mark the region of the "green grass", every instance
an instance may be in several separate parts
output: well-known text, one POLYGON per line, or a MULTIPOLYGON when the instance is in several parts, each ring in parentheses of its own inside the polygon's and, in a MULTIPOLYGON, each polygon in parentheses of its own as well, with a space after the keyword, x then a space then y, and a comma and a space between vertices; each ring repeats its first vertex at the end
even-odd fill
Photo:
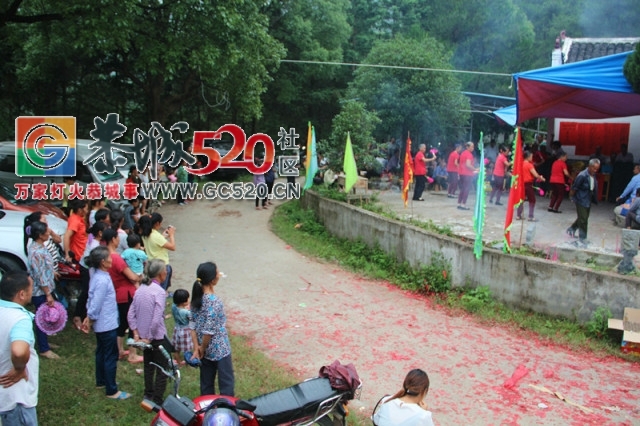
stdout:
MULTIPOLYGON (((295 249, 306 255, 323 259, 375 279, 384 279, 402 288, 427 294, 434 298, 436 302, 450 309, 470 312, 480 321, 511 327, 519 334, 532 332, 541 338, 579 350, 592 351, 602 355, 613 355, 638 362, 638 358, 620 353, 621 333, 607 329, 607 320, 611 314, 600 308, 588 324, 579 324, 574 321, 511 308, 495 300, 487 286, 472 288, 451 288, 448 277, 450 272, 449 262, 440 255, 435 256, 418 271, 397 261, 378 248, 371 249, 361 242, 354 242, 337 238, 329 234, 321 224, 317 222, 312 211, 303 210, 298 201, 291 201, 278 207, 271 219, 272 230, 295 249)), ((448 234, 442 228, 439 233, 448 234)), ((537 253, 526 253, 533 256, 537 253)))
MULTIPOLYGON (((132 365, 125 361, 118 362, 117 381, 121 390, 133 393, 133 397, 124 401, 113 401, 106 398, 104 389, 95 389, 95 370, 94 366, 95 334, 85 335, 68 326, 63 332, 50 338, 50 342, 61 346, 56 351, 62 358, 58 360, 40 359, 40 384, 38 410, 39 424, 44 425, 149 425, 154 415, 145 412, 139 405, 143 395, 143 374, 138 375, 135 370, 142 369, 142 364, 132 365)), ((248 398, 290 386, 298 382, 294 374, 251 347, 244 337, 231 335, 231 341, 236 383, 236 397, 248 398)), ((182 378, 179 395, 194 397, 199 396, 199 369, 184 366, 181 370, 182 378)), ((172 335, 173 319, 166 319, 169 335, 172 335)), ((168 381, 167 393, 172 390, 173 381, 168 381)))
MULTIPOLYGON (((72 326, 68 325, 62 332, 49 338, 49 342, 61 346, 54 351, 62 357, 58 360, 50 360, 40 357, 40 369, 39 400, 37 408, 39 424, 44 426, 51 425, 77 426, 84 425, 149 425, 156 413, 149 414, 139 406, 142 399, 144 387, 143 374, 136 374, 136 369, 143 369, 142 364, 132 365, 125 361, 118 361, 117 380, 120 389, 133 394, 132 398, 122 401, 114 401, 106 398, 104 389, 95 389, 95 365, 94 361, 95 337, 93 333, 86 335, 75 330, 72 326)), ((231 343, 235 378, 235 392, 237 397, 246 399, 291 386, 300 381, 290 369, 274 361, 252 347, 245 337, 231 334, 230 339, 231 343)), ((179 391, 179 395, 193 398, 199 396, 199 369, 185 366, 181 368, 182 379, 179 391)), ((348 425, 364 425, 363 421, 351 413, 348 418, 348 425)), ((168 335, 172 336, 173 326, 173 317, 166 320, 168 335)), ((168 380, 165 396, 173 391, 173 381, 168 380)), ((172 312, 169 305, 166 314, 172 312)))
POLYGON ((334 237, 328 233, 322 225, 316 221, 313 212, 304 210, 300 206, 298 201, 292 201, 279 206, 273 215, 271 224, 274 232, 302 253, 321 258, 340 265, 346 269, 362 273, 367 276, 377 279, 383 279, 397 284, 404 289, 422 292, 441 292, 450 289, 450 262, 441 255, 436 255, 426 264, 417 269, 412 267, 407 263, 398 263, 395 258, 387 254, 379 247, 371 248, 361 241, 351 241, 334 237))

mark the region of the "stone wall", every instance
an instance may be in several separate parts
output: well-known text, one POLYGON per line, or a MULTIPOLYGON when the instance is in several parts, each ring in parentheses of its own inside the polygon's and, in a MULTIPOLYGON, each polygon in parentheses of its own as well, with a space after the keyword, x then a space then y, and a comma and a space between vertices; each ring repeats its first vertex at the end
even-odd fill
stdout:
POLYGON ((303 207, 313 210, 329 232, 339 237, 362 241, 371 246, 378 245, 389 254, 394 254, 399 261, 406 261, 413 266, 430 263, 433 255, 439 252, 451 265, 450 278, 453 286, 488 286, 495 298, 513 307, 584 322, 589 321, 596 309, 602 306, 609 308, 615 318, 621 318, 625 307, 636 307, 640 289, 640 278, 620 275, 614 273, 594 271, 587 268, 563 264, 533 257, 508 254, 486 247, 480 260, 475 258, 472 244, 463 241, 427 231, 411 225, 384 217, 348 204, 323 198, 313 191, 306 191, 301 200, 303 207))

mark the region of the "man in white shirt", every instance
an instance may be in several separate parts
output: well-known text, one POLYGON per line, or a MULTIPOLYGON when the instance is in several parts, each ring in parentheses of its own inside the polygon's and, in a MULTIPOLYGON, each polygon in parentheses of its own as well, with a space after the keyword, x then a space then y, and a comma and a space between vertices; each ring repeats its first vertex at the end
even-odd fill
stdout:
POLYGON ((38 426, 36 408, 38 397, 39 360, 35 348, 35 338, 33 330, 33 315, 24 308, 31 301, 33 289, 33 282, 26 272, 18 271, 5 273, 0 284, 0 316, 3 320, 0 324, 0 420, 4 426, 38 426))

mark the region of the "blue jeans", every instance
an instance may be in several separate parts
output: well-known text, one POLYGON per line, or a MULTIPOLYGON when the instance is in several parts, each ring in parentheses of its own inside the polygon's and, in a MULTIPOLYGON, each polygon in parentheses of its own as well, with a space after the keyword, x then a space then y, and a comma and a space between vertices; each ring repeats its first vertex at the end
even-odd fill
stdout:
POLYGON ((201 395, 215 395, 215 382, 217 372, 218 374, 218 383, 220 390, 220 395, 234 396, 234 375, 231 355, 228 356, 217 361, 212 361, 205 358, 201 359, 200 374, 200 385, 201 395))
POLYGON ((3 412, 0 412, 0 418, 2 426, 38 426, 37 418, 36 407, 27 408, 21 405, 22 404, 17 404, 15 408, 11 410, 3 412))
POLYGON ((107 396, 115 395, 118 391, 116 380, 116 376, 118 357, 119 353, 117 343, 117 328, 109 331, 103 332, 95 332, 97 343, 95 355, 96 373, 96 387, 105 386, 107 396))
POLYGON ((166 266, 167 275, 163 283, 161 283, 162 288, 166 291, 171 286, 172 268, 168 263, 166 266))
MULTIPOLYGON (((38 348, 40 353, 44 353, 50 350, 50 347, 48 343, 48 336, 36 326, 35 329, 38 348)), ((36 296, 32 297, 32 303, 34 304, 36 311, 42 305, 46 303, 46 295, 42 295, 40 296, 36 296)))

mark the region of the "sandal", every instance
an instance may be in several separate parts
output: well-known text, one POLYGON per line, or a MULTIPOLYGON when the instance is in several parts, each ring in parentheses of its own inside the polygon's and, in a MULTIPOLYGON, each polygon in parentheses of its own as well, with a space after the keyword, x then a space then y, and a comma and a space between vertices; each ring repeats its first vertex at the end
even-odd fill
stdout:
POLYGON ((51 350, 44 352, 39 354, 40 357, 43 357, 49 359, 60 359, 60 356, 55 353, 51 350))
POLYGON ((113 395, 107 396, 107 398, 117 400, 125 400, 130 398, 131 396, 131 394, 127 392, 121 391, 120 391, 113 395))
POLYGON ((133 359, 134 360, 130 359, 127 361, 131 364, 135 364, 142 363, 144 360, 143 356, 135 356, 137 357, 133 359))
POLYGON ((118 359, 121 360, 123 360, 127 358, 130 352, 128 351, 130 350, 125 350, 120 354, 118 359))
POLYGON ((515 219, 519 220, 523 220, 525 219, 521 216, 517 216, 517 218, 515 219))

